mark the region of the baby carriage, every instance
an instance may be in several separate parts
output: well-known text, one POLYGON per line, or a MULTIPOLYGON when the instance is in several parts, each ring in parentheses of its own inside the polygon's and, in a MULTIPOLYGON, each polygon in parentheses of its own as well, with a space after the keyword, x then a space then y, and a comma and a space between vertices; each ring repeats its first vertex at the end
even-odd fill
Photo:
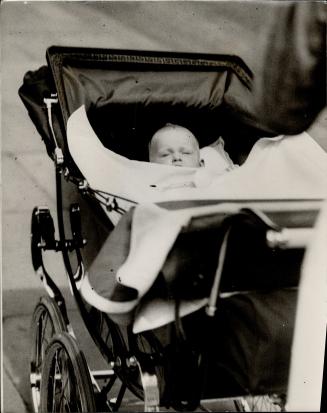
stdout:
POLYGON ((36 306, 32 323, 31 386, 35 411, 116 411, 121 407, 126 388, 143 401, 145 411, 155 411, 162 407, 188 411, 197 409, 203 399, 232 398, 235 410, 257 410, 248 396, 274 394, 282 406, 287 390, 296 301, 304 250, 321 205, 321 198, 314 196, 310 199, 248 198, 240 191, 236 197, 229 192, 209 197, 205 189, 199 198, 191 195, 190 188, 176 201, 150 184, 157 172, 156 165, 146 166, 148 142, 154 131, 167 122, 181 124, 194 131, 202 147, 208 146, 222 133, 229 155, 237 162, 247 154, 258 138, 269 134, 250 117, 246 102, 251 94, 252 72, 241 59, 235 56, 52 47, 47 50, 47 66, 26 74, 20 94, 55 166, 59 241, 55 236, 55 228, 49 209, 37 206, 32 213, 31 247, 33 266, 48 292, 36 306), (101 371, 90 370, 80 349, 67 313, 64 297, 44 265, 43 255, 46 250, 61 251, 71 290, 86 327, 107 364, 107 368, 101 371), (137 258, 132 263, 132 283, 121 270, 123 264, 131 261, 131 250, 137 258), (85 225, 91 214, 94 219, 86 232, 85 225), (99 270, 95 270, 99 254, 103 259, 99 270), (146 231, 145 238, 134 234, 140 229, 146 231), (75 195, 80 197, 79 202, 71 202, 75 195), (146 187, 137 183, 146 178, 146 187), (117 391, 116 378, 121 384, 117 391))

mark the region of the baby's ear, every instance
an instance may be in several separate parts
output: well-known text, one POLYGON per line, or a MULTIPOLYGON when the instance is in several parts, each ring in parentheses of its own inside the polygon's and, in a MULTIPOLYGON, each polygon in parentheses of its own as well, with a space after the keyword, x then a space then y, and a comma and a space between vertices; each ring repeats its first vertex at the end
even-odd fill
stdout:
POLYGON ((200 167, 204 167, 205 166, 205 162, 202 158, 200 161, 200 167))

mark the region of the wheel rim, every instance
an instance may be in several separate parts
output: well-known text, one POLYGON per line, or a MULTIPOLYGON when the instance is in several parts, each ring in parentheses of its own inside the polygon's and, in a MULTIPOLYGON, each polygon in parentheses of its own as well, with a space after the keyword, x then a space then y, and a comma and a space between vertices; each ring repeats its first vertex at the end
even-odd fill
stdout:
POLYGON ((81 401, 83 397, 80 391, 80 387, 77 382, 72 363, 64 348, 61 347, 57 348, 53 357, 49 373, 50 377, 48 391, 49 391, 48 404, 48 412, 79 412, 83 411, 81 401))
POLYGON ((40 402, 40 387, 42 372, 42 365, 44 358, 46 349, 51 339, 55 332, 55 328, 50 315, 45 307, 44 307, 40 313, 36 326, 34 341, 35 346, 33 350, 31 366, 31 386, 33 403, 35 412, 39 412, 40 402))
POLYGON ((94 396, 94 389, 85 357, 83 353, 79 348, 75 338, 65 331, 55 335, 49 345, 44 359, 43 372, 41 384, 41 412, 89 412, 96 412, 96 406, 94 396))
POLYGON ((49 344, 55 334, 68 330, 59 309, 54 301, 50 297, 44 296, 37 305, 34 311, 32 322, 32 337, 31 335, 32 343, 30 369, 30 377, 32 401, 34 410, 34 412, 39 413, 40 411, 41 395, 41 383, 44 359, 49 344))

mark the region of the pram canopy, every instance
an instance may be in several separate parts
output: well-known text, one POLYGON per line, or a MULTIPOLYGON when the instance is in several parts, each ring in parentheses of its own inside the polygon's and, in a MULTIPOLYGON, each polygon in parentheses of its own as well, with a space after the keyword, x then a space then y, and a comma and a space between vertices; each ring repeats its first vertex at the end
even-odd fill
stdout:
POLYGON ((58 132, 59 146, 66 152, 65 130, 68 117, 80 106, 84 104, 91 124, 102 143, 115 152, 132 159, 147 160, 147 148, 148 142, 154 131, 168 122, 181 124, 193 131, 202 146, 213 143, 222 133, 231 154, 248 150, 259 136, 269 136, 271 132, 264 129, 255 119, 250 109, 252 78, 252 72, 240 58, 230 55, 204 55, 198 54, 128 51, 62 47, 51 47, 47 51, 48 68, 44 67, 36 72, 26 74, 24 83, 19 93, 29 112, 45 143, 49 154, 53 153, 53 143, 44 110, 43 98, 57 92, 61 114, 55 112, 59 110, 54 108, 53 120, 55 131, 58 132))

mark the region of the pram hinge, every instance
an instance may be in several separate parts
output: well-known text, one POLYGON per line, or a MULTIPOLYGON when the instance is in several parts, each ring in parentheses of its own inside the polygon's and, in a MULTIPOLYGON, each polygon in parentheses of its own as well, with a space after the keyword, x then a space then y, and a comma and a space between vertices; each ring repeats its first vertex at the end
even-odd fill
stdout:
POLYGON ((55 145, 54 154, 54 159, 56 166, 58 166, 63 165, 64 161, 64 156, 62 150, 59 146, 56 137, 53 126, 52 115, 52 105, 58 103, 58 100, 57 93, 51 94, 51 98, 44 98, 43 100, 46 105, 48 122, 52 137, 55 145))

